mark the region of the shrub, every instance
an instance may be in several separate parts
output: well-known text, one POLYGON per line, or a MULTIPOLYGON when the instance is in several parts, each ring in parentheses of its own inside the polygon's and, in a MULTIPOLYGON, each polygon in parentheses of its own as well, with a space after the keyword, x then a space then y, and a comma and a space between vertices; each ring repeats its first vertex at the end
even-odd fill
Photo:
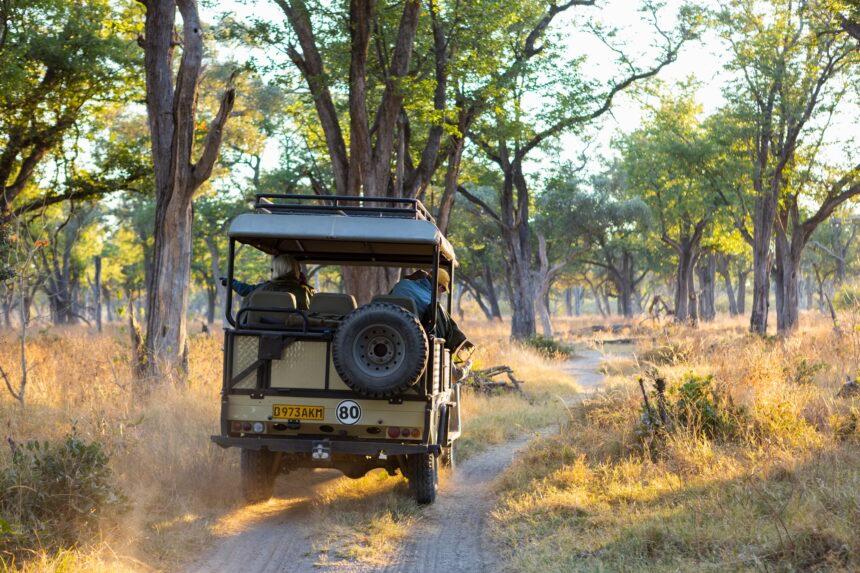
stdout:
POLYGON ((672 387, 663 398, 657 390, 651 393, 651 411, 643 402, 641 415, 642 423, 637 432, 640 436, 650 434, 656 430, 683 429, 694 435, 711 439, 728 439, 737 435, 744 412, 735 406, 727 395, 719 389, 712 375, 702 376, 687 372, 679 385, 672 387))
POLYGON ((860 305, 860 288, 855 285, 845 285, 834 295, 834 306, 839 310, 846 310, 858 308, 860 305))
POLYGON ((0 553, 14 557, 34 548, 60 549, 73 546, 95 534, 102 519, 125 509, 126 500, 113 484, 113 476, 108 464, 108 457, 99 442, 87 442, 75 435, 69 435, 64 440, 56 442, 30 441, 22 445, 12 444, 13 452, 9 465, 0 470, 0 553))
POLYGON ((569 358, 573 353, 573 348, 552 338, 536 335, 524 341, 526 345, 536 350, 541 354, 549 358, 569 358))
POLYGON ((819 361, 809 360, 805 357, 802 357, 791 366, 786 366, 784 370, 787 377, 794 384, 799 385, 810 384, 814 383, 815 376, 820 372, 827 368, 827 364, 819 361))

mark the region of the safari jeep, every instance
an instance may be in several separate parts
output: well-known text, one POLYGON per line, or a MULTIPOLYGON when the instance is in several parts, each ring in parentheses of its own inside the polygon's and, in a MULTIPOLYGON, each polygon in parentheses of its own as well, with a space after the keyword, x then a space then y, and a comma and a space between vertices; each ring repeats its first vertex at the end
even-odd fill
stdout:
MULTIPOLYGON (((439 464, 451 463, 453 444, 460 434, 459 386, 452 383, 452 359, 442 340, 433 336, 435 310, 421 320, 412 299, 380 295, 361 307, 350 293, 316 292, 307 311, 297 309, 293 293, 253 290, 239 306, 230 288, 227 294, 221 420, 221 434, 211 437, 219 446, 241 448, 241 481, 244 497, 252 503, 270 498, 277 475, 299 468, 333 468, 354 479, 380 467, 392 475, 402 472, 417 503, 432 503, 436 496, 439 464)), ((425 270, 437 286, 441 267, 454 277, 455 254, 420 201, 410 199, 258 195, 254 211, 236 216, 229 228, 228 285, 233 283, 238 243, 270 255, 287 253, 304 265, 368 266, 425 270)), ((430 309, 436 309, 438 288, 434 288, 430 309)), ((451 311, 450 293, 444 302, 451 311)))

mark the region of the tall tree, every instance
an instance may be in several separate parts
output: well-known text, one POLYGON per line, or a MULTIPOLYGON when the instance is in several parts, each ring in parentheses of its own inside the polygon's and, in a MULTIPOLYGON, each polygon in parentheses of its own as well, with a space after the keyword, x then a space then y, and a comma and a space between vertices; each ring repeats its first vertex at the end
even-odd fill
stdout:
POLYGON ((197 160, 193 160, 197 131, 197 98, 203 60, 203 31, 196 0, 140 0, 146 8, 144 34, 139 40, 145 55, 146 102, 149 123, 155 182, 155 222, 153 264, 147 296, 147 327, 145 345, 149 373, 184 372, 187 348, 186 321, 192 245, 192 201, 195 193, 210 176, 218 156, 224 128, 234 104, 235 90, 229 85, 220 98, 219 108, 208 128, 197 160), (174 37, 177 8, 182 18, 182 41, 178 43, 174 37), (180 45, 182 51, 174 81, 173 65, 174 49, 180 45))
POLYGON ((819 205, 809 216, 804 216, 800 197, 809 191, 808 186, 817 169, 818 154, 826 129, 840 99, 852 81, 850 74, 859 59, 856 41, 846 34, 833 33, 840 25, 840 14, 817 8, 817 3, 780 0, 764 3, 753 0, 736 0, 720 13, 721 33, 732 49, 733 57, 726 67, 738 77, 725 94, 747 128, 751 153, 750 170, 755 203, 752 210, 753 228, 753 294, 750 330, 760 334, 767 332, 771 265, 775 263, 778 330, 786 333, 797 327, 797 303, 798 265, 803 249, 815 227, 828 217, 834 209, 860 191, 856 183, 858 165, 817 190, 819 205), (775 252, 771 259, 771 241, 776 239, 775 252))
MULTIPOLYGON (((633 317, 635 292, 649 271, 645 240, 650 223, 650 211, 646 203, 639 198, 631 197, 626 189, 623 175, 616 166, 608 171, 592 178, 591 186, 570 191, 560 199, 567 202, 569 211, 573 219, 570 226, 580 233, 587 248, 577 257, 582 261, 603 271, 615 289, 620 314, 625 317, 633 317)), ((559 204, 547 214, 553 218, 563 205, 559 204)))
POLYGON ((716 214, 721 198, 718 192, 718 185, 712 179, 701 175, 715 170, 713 148, 707 133, 697 118, 700 108, 689 94, 681 97, 664 96, 658 109, 644 123, 642 127, 620 141, 623 156, 622 165, 631 191, 645 201, 652 210, 658 237, 677 255, 677 269, 675 275, 675 321, 695 324, 698 318, 696 290, 694 280, 696 266, 702 253, 702 246, 716 214))
POLYGON ((620 73, 606 84, 587 81, 582 71, 586 61, 583 57, 562 63, 558 46, 546 40, 539 48, 535 47, 535 29, 539 40, 549 23, 539 28, 545 17, 537 16, 538 27, 526 20, 513 28, 517 51, 527 50, 530 44, 540 54, 515 68, 510 88, 497 91, 482 117, 469 134, 486 159, 500 170, 503 182, 499 190, 499 211, 486 212, 497 224, 505 245, 507 256, 507 272, 512 282, 512 316, 511 335, 518 340, 534 336, 536 323, 535 298, 538 289, 534 279, 537 262, 534 236, 531 227, 531 191, 524 167, 534 153, 552 142, 563 133, 581 129, 610 110, 617 95, 640 81, 656 76, 665 66, 674 61, 682 44, 695 34, 693 12, 682 8, 679 28, 671 33, 659 28, 656 8, 646 2, 645 13, 652 19, 662 43, 656 60, 644 65, 634 62, 616 46, 611 47, 619 54, 620 73), (529 106, 525 95, 539 102, 537 106, 529 106))

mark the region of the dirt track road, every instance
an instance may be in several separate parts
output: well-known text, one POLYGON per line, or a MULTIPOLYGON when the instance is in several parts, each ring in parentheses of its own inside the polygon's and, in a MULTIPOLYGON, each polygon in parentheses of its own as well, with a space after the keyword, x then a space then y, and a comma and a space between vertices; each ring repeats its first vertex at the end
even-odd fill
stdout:
MULTIPOLYGON (((286 494, 293 497, 272 502, 250 519, 250 523, 225 536, 199 561, 187 569, 187 573, 204 573, 226 571, 240 571, 244 573, 317 573, 321 572, 360 573, 382 571, 386 573, 489 572, 502 570, 486 530, 493 503, 492 482, 512 461, 518 451, 526 445, 533 436, 524 436, 516 441, 490 448, 464 462, 441 484, 436 503, 424 510, 419 524, 392 558, 391 563, 382 568, 355 563, 316 564, 312 549, 311 504, 318 487, 327 480, 339 478, 338 472, 321 472, 307 473, 307 481, 286 494)), ((565 367, 565 371, 574 375, 587 390, 594 390, 603 377, 595 371, 602 357, 597 351, 587 350, 582 352, 565 367)))

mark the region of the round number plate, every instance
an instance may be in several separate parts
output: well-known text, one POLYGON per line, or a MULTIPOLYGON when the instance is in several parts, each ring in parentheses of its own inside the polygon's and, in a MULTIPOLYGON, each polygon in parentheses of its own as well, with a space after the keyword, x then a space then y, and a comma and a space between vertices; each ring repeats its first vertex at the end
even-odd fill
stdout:
POLYGON ((336 409, 336 416, 338 421, 343 424, 350 425, 356 424, 361 419, 361 408, 359 404, 352 400, 344 400, 339 403, 336 409))

